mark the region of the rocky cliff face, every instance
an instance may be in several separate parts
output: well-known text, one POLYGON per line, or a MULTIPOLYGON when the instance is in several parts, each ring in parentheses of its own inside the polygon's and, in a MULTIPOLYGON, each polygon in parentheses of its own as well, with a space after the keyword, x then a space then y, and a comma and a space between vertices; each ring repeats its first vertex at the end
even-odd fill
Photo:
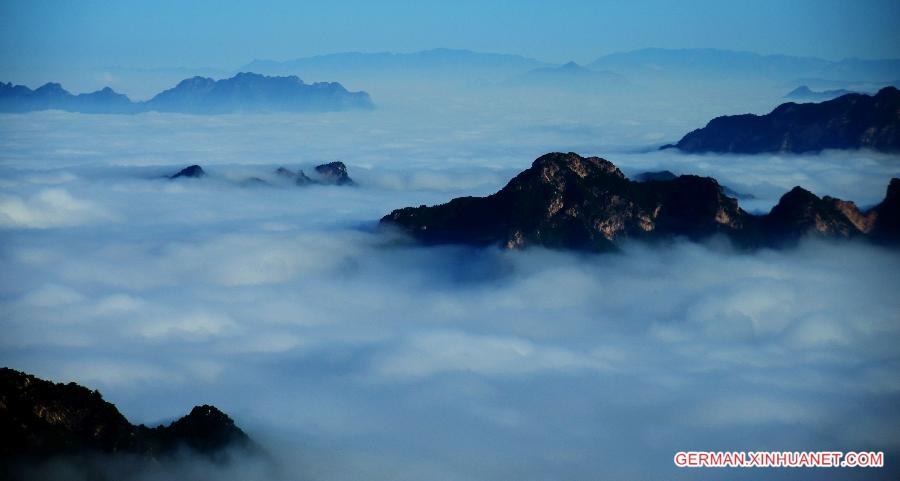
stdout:
POLYGON ((585 158, 573 153, 551 153, 539 158, 498 192, 486 197, 462 197, 434 207, 419 206, 395 210, 381 220, 382 225, 398 228, 424 243, 459 243, 477 245, 498 244, 507 248, 518 248, 534 245, 557 248, 609 251, 629 239, 652 241, 681 237, 697 240, 720 234, 745 247, 787 245, 809 235, 846 238, 865 236, 896 242, 898 181, 893 179, 886 201, 867 213, 860 212, 853 203, 827 197, 822 199, 798 187, 784 196, 768 216, 755 216, 741 210, 737 200, 726 195, 715 179, 688 175, 641 182, 628 180, 615 165, 599 157, 585 158))
POLYGON ((674 147, 687 152, 722 152, 741 153, 786 152, 796 153, 820 151, 824 149, 849 149, 868 148, 876 150, 893 152, 900 151, 900 92, 894 87, 885 87, 873 96, 862 94, 848 94, 825 102, 804 104, 784 103, 768 114, 760 116, 751 114, 718 117, 709 122, 706 127, 689 132, 676 144, 662 147, 674 147))
POLYGON ((157 459, 173 454, 180 449, 187 449, 214 459, 221 457, 227 448, 239 448, 251 452, 257 449, 248 436, 226 415, 214 407, 206 405, 195 407, 190 414, 168 425, 153 428, 129 423, 114 405, 104 400, 99 392, 90 390, 74 383, 57 384, 8 368, 0 368, 0 447, 0 474, 13 468, 17 463, 37 462, 61 455, 73 456, 103 454, 136 456, 140 458, 157 459))

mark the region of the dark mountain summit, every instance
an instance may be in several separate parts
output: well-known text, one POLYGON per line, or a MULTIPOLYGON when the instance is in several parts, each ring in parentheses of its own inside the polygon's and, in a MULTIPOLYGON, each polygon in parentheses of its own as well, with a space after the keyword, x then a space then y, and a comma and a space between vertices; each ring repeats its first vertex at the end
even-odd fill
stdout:
POLYGON ((674 147, 687 152, 719 152, 742 153, 782 152, 800 153, 820 151, 824 149, 850 149, 867 148, 883 151, 900 151, 900 92, 894 87, 885 87, 873 96, 862 94, 848 94, 825 102, 804 104, 786 103, 779 106, 770 113, 762 116, 750 114, 718 117, 709 122, 706 127, 695 130, 686 135, 676 145, 667 145, 662 148, 674 147))
POLYGON ((340 83, 326 82, 307 84, 296 76, 270 77, 252 73, 239 73, 233 77, 219 80, 202 77, 195 77, 183 80, 174 87, 158 94, 146 102, 132 102, 127 96, 117 93, 108 87, 94 93, 73 95, 56 83, 49 83, 33 91, 25 86, 0 83, 0 112, 24 112, 53 109, 86 113, 129 114, 150 111, 202 114, 220 114, 236 112, 318 112, 373 108, 373 104, 367 92, 349 92, 340 83))
POLYGON ((339 185, 351 185, 355 183, 353 181, 348 175, 346 167, 342 162, 336 161, 316 166, 315 170, 321 178, 324 183, 339 185))
POLYGON ((65 384, 49 382, 9 368, 0 368, 0 452, 0 472, 7 476, 19 465, 43 461, 55 456, 128 455, 151 460, 160 460, 182 449, 188 449, 215 460, 227 460, 226 449, 233 448, 245 449, 249 454, 259 449, 243 431, 234 424, 233 420, 213 406, 196 406, 189 414, 168 425, 153 428, 129 423, 114 405, 104 400, 100 393, 72 383, 65 384))
POLYGON ((294 171, 284 167, 280 167, 274 172, 277 176, 288 179, 301 186, 312 185, 354 185, 354 181, 349 177, 345 163, 338 161, 317 165, 314 169, 313 177, 308 176, 302 169, 294 171))
POLYGON ((183 178, 198 178, 202 177, 206 175, 205 171, 203 170, 201 166, 195 164, 190 166, 186 167, 170 177, 170 179, 183 178))
POLYGON ((509 249, 537 245, 544 247, 604 251, 612 250, 628 239, 652 241, 681 237, 698 240, 721 233, 743 247, 788 245, 807 235, 844 238, 866 236, 885 242, 897 242, 897 219, 900 182, 892 180, 886 201, 866 213, 860 212, 853 203, 827 197, 822 199, 801 189, 786 194, 768 216, 754 216, 741 209, 737 200, 726 195, 716 179, 689 175, 638 182, 628 180, 615 165, 599 157, 585 158, 573 153, 550 153, 539 158, 498 192, 486 197, 461 197, 442 205, 411 207, 395 210, 381 220, 382 225, 396 227, 426 244, 455 243, 479 245, 499 244, 509 249))

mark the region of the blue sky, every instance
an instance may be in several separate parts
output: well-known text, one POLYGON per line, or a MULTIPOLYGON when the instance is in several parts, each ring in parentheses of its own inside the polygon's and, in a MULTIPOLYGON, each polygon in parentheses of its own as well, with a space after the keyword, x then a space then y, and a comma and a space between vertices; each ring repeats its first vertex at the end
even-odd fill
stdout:
POLYGON ((27 1, 4 0, 0 6, 0 58, 5 69, 124 66, 149 68, 177 66, 235 68, 255 58, 285 59, 341 51, 413 51, 438 47, 517 53, 556 63, 572 59, 584 63, 606 53, 652 46, 681 48, 708 47, 813 56, 835 59, 852 56, 867 58, 900 57, 900 2, 893 0, 843 1, 825 0, 763 0, 734 2, 721 0, 612 2, 578 0, 544 1, 419 1, 415 2, 348 0, 338 2, 152 1, 27 1))

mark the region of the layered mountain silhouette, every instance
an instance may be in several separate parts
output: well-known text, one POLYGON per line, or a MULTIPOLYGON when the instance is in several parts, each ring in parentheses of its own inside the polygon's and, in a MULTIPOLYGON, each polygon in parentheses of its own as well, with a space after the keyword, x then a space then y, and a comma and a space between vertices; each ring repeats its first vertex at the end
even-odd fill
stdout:
POLYGON ((675 148, 687 152, 757 153, 770 152, 788 152, 792 153, 815 152, 827 149, 851 149, 866 148, 889 152, 900 151, 900 91, 893 86, 883 88, 874 96, 862 94, 848 94, 825 102, 804 104, 788 103, 782 104, 766 115, 747 114, 718 117, 710 121, 706 127, 690 132, 674 145, 666 145, 661 148, 675 148))
POLYGON ((150 111, 201 114, 221 114, 237 112, 316 112, 358 109, 370 109, 374 106, 367 92, 350 92, 337 82, 305 83, 297 76, 273 77, 244 72, 227 79, 216 80, 204 77, 195 77, 183 80, 174 87, 164 91, 144 102, 133 102, 127 96, 117 93, 108 87, 95 93, 74 95, 64 89, 58 83, 49 83, 34 90, 24 86, 0 82, 0 112, 23 112, 52 109, 86 113, 129 114, 150 111))
POLYGON ((0 112, 26 112, 53 109, 89 113, 135 113, 140 111, 140 105, 132 102, 127 96, 116 92, 108 87, 92 93, 73 95, 57 83, 48 83, 34 90, 24 86, 0 82, 0 112))
POLYGON ((848 94, 856 92, 844 89, 817 91, 811 90, 807 85, 801 85, 785 95, 785 98, 808 101, 819 101, 828 100, 848 94))
POLYGON ((426 244, 456 243, 474 245, 499 245, 509 249, 531 246, 598 251, 614 250, 627 240, 657 241, 681 237, 699 241, 717 234, 725 236, 741 247, 788 246, 807 236, 831 238, 868 238, 876 242, 897 245, 900 240, 900 179, 891 179, 886 200, 864 213, 851 202, 829 197, 820 198, 798 186, 786 194, 769 214, 760 216, 749 214, 739 207, 737 200, 725 194, 721 185, 713 178, 684 175, 640 182, 629 180, 615 165, 599 157, 582 157, 574 153, 549 153, 535 160, 530 168, 517 175, 500 191, 486 197, 460 197, 442 205, 411 207, 396 210, 381 219, 382 226, 398 229, 426 244))
POLYGON ((815 78, 835 80, 858 80, 890 82, 900 78, 900 59, 867 60, 851 58, 838 61, 832 61, 819 58, 782 55, 762 55, 757 53, 706 48, 685 49, 647 48, 632 51, 612 53, 601 57, 589 64, 590 68, 612 70, 634 78, 655 77, 677 77, 696 78, 698 74, 707 77, 741 79, 787 80, 801 78, 815 78))
POLYGON ((626 77, 607 70, 594 70, 580 65, 574 62, 570 62, 561 66, 555 67, 545 67, 531 70, 523 74, 515 76, 506 81, 503 85, 517 87, 559 88, 592 89, 608 89, 612 87, 620 87, 628 84, 626 77))
MULTIPOLYGON (((785 82, 801 78, 815 78, 835 80, 858 80, 890 82, 900 78, 900 59, 871 60, 849 59, 834 61, 819 58, 782 55, 761 55, 756 53, 716 49, 682 49, 648 48, 605 55, 586 65, 590 69, 600 71, 612 71, 634 78, 682 77, 696 79, 698 75, 717 78, 778 80, 785 82)), ((443 80, 450 78, 483 79, 498 81, 541 68, 559 68, 551 64, 522 56, 442 48, 409 53, 374 52, 348 52, 314 56, 285 61, 255 60, 243 67, 244 70, 278 75, 300 73, 306 76, 318 77, 349 76, 356 78, 389 77, 401 80, 423 76, 443 80)))
POLYGON ((158 462, 178 452, 189 451, 217 462, 227 462, 230 450, 241 450, 249 454, 258 453, 260 449, 227 415, 210 405, 195 406, 187 415, 167 425, 152 427, 131 424, 114 405, 104 400, 100 393, 73 383, 54 383, 8 368, 0 368, 0 448, 0 477, 13 480, 18 468, 61 456, 71 459, 108 455, 158 462))
POLYGON ((255 60, 242 68, 246 70, 271 74, 283 74, 302 73, 306 75, 325 77, 336 75, 367 78, 388 76, 407 79, 421 76, 438 77, 444 79, 457 77, 499 79, 537 68, 549 66, 547 63, 517 55, 479 52, 461 49, 439 48, 409 53, 373 52, 345 52, 300 58, 281 62, 269 60, 255 60))

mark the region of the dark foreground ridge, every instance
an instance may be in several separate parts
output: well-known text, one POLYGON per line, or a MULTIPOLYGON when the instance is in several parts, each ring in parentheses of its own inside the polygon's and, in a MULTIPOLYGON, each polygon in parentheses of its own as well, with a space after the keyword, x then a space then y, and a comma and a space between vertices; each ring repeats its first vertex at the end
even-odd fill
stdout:
POLYGON ((798 104, 791 102, 782 104, 768 114, 760 116, 751 114, 718 117, 710 121, 706 127, 689 132, 677 144, 662 146, 663 149, 673 147, 686 152, 710 152, 751 154, 769 152, 788 152, 792 153, 817 152, 826 149, 854 149, 865 148, 889 152, 900 151, 900 91, 892 86, 883 88, 875 96, 853 93, 819 103, 798 104))
POLYGON ((72 459, 103 455, 126 456, 155 463, 187 450, 215 462, 229 462, 229 452, 237 450, 252 455, 261 453, 260 448, 226 415, 213 406, 205 405, 194 407, 189 414, 166 426, 151 427, 130 424, 114 405, 104 400, 98 391, 92 391, 74 383, 54 383, 8 368, 0 368, 0 448, 0 479, 13 479, 20 468, 62 456, 72 459))
POLYGON ((613 163, 597 157, 584 158, 574 153, 549 153, 535 160, 530 168, 520 173, 498 192, 486 197, 460 197, 442 205, 411 207, 395 210, 380 220, 383 226, 397 228, 427 244, 455 243, 475 245, 500 245, 506 248, 533 246, 601 251, 615 250, 625 240, 657 241, 677 237, 699 240, 718 234, 726 236, 741 248, 789 246, 806 236, 830 238, 867 238, 880 243, 900 245, 900 179, 891 179, 885 201, 864 213, 852 202, 829 197, 820 198, 798 186, 785 195, 769 214, 758 216, 747 213, 738 206, 738 201, 724 193, 721 185, 713 178, 684 175, 640 182, 629 180, 613 163))
POLYGON ((368 94, 364 91, 350 92, 337 82, 325 82, 306 84, 296 76, 273 77, 245 72, 230 78, 217 80, 203 77, 195 77, 183 80, 174 87, 162 92, 145 102, 133 102, 126 96, 107 87, 93 93, 73 95, 57 83, 48 83, 34 90, 24 86, 0 82, 0 112, 25 112, 45 110, 60 110, 83 113, 132 114, 150 111, 199 114, 222 114, 236 112, 316 112, 358 109, 370 109, 374 106, 368 94))

